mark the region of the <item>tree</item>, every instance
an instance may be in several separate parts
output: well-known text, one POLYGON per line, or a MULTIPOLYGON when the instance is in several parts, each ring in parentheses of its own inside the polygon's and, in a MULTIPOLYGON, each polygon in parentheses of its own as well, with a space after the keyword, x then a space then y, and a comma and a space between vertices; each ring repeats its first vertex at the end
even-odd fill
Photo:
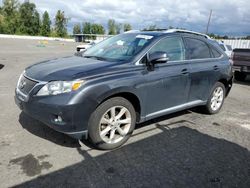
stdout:
POLYGON ((225 35, 221 38, 225 39, 229 39, 230 38, 226 35, 225 35))
POLYGON ((123 24, 118 23, 116 25, 115 23, 116 34, 120 34, 121 33, 122 25, 123 24))
POLYGON ((80 24, 76 24, 75 26, 74 24, 73 30, 73 34, 80 34, 81 32, 81 28, 80 24))
POLYGON ((116 33, 116 24, 114 19, 109 19, 108 22, 108 30, 109 30, 108 34, 111 35, 115 35, 116 33))
POLYGON ((51 21, 49 15, 47 11, 46 10, 43 14, 42 19, 42 21, 40 33, 42 36, 49 36, 51 33, 51 21))
POLYGON ((19 5, 18 0, 3 0, 3 5, 0 15, 1 13, 1 19, 2 19, 0 24, 2 25, 1 28, 3 29, 4 26, 4 33, 12 34, 16 33, 18 26, 18 9, 19 5))
POLYGON ((92 24, 91 27, 91 33, 94 34, 105 34, 105 30, 103 26, 100 24, 92 24))
POLYGON ((132 30, 132 26, 128 23, 125 23, 123 29, 124 27, 124 32, 126 32, 132 30))
POLYGON ((40 16, 36 9, 36 5, 33 3, 25 2, 20 6, 19 13, 20 14, 19 21, 20 25, 19 30, 19 32, 23 34, 34 35, 38 35, 40 30, 40 16))
POLYGON ((33 28, 34 26, 33 30, 35 35, 38 35, 40 32, 41 25, 40 14, 36 11, 35 11, 34 15, 34 19, 33 28))
POLYGON ((5 14, 6 17, 10 17, 14 15, 17 11, 19 5, 18 0, 3 0, 3 5, 2 10, 5 14))
POLYGON ((83 25, 82 33, 85 34, 91 34, 91 23, 89 22, 84 22, 83 25))
POLYGON ((65 16, 64 11, 58 10, 56 15, 55 18, 55 31, 57 36, 60 37, 66 37, 67 35, 67 24, 68 20, 65 16))
POLYGON ((1 10, 0 13, 0 33, 6 33, 7 28, 5 18, 1 13, 1 10))

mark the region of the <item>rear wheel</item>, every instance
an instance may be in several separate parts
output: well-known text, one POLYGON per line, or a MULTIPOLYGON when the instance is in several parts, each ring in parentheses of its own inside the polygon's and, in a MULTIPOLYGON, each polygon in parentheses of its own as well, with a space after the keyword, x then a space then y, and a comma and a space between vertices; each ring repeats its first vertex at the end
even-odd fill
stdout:
POLYGON ((236 71, 234 74, 234 78, 238 81, 244 81, 246 77, 246 74, 236 71))
POLYGON ((219 112, 224 102, 225 94, 225 86, 221 82, 217 82, 212 89, 212 91, 206 104, 205 109, 208 114, 215 114, 219 112))
POLYGON ((134 109, 131 103, 127 100, 121 97, 116 97, 108 100, 101 104, 95 111, 91 116, 89 123, 89 139, 97 148, 102 149, 113 149, 118 147, 125 143, 129 138, 134 130, 136 118, 136 114, 134 109))

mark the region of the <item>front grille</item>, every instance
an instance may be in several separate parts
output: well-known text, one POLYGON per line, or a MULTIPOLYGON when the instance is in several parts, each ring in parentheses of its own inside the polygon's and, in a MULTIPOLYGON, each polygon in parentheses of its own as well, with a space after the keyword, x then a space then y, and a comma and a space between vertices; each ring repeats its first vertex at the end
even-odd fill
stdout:
POLYGON ((29 79, 24 76, 23 75, 20 79, 19 83, 18 88, 23 94, 28 95, 29 93, 38 82, 34 81, 29 79))

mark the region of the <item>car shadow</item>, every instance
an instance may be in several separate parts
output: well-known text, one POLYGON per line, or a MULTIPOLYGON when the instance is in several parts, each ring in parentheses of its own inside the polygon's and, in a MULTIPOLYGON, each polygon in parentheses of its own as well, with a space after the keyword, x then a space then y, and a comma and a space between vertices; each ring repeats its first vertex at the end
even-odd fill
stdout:
POLYGON ((2 64, 0 64, 0 70, 5 66, 2 64))
POLYGON ((30 181, 24 182, 13 187, 113 187, 117 188, 122 187, 195 187, 219 187, 250 187, 250 153, 247 149, 226 140, 213 137, 184 126, 168 129, 169 124, 161 124, 158 128, 163 131, 159 133, 126 145, 118 149, 102 153, 98 155, 92 153, 96 151, 92 149, 76 148, 78 154, 82 157, 82 161, 47 174, 36 177, 30 181))
POLYGON ((23 112, 21 112, 19 116, 19 122, 23 128, 34 135, 38 136, 39 137, 50 141, 54 143, 65 147, 69 147, 73 148, 80 147, 80 145, 78 141, 62 133, 56 131, 50 128, 46 125, 39 121, 38 121, 27 115, 23 112))
MULTIPOLYGON (((24 129, 25 129, 32 134, 44 139, 48 140, 56 144, 66 147, 71 147, 73 148, 80 147, 80 145, 78 141, 62 133, 56 131, 52 129, 43 123, 39 121, 34 119, 23 112, 21 112, 19 116, 19 122, 24 129)), ((158 125, 158 123, 162 121, 169 120, 176 117, 181 116, 188 114, 192 113, 190 112, 202 113, 202 111, 197 107, 198 108, 194 108, 187 110, 185 110, 167 115, 162 116, 142 123, 137 124, 135 129, 139 129, 149 125, 154 124, 158 125)), ((94 146, 87 140, 83 139, 82 142, 84 144, 88 147, 94 149, 94 146)), ((177 122, 174 123, 189 123, 193 124, 194 123, 187 120, 181 120, 177 122)), ((169 126, 171 125, 170 123, 169 126)))
POLYGON ((250 75, 248 75, 244 81, 238 81, 234 79, 234 83, 242 85, 250 86, 250 75))

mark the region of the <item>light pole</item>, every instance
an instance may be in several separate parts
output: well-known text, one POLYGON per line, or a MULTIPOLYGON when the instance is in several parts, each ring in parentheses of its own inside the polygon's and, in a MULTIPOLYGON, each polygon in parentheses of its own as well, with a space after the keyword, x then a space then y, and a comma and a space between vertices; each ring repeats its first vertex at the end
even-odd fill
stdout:
POLYGON ((212 14, 212 10, 211 8, 210 13, 207 25, 206 30, 206 34, 208 34, 208 31, 209 27, 212 14))

